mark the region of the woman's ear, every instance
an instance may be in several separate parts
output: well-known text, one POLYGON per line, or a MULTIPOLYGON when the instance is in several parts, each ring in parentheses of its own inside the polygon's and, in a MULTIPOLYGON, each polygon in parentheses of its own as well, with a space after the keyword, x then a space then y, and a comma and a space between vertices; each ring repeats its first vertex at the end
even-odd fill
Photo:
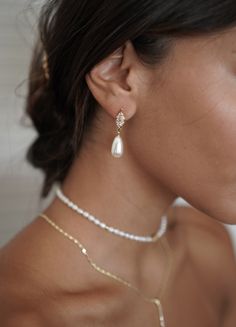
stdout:
POLYGON ((114 119, 121 109, 124 113, 127 120, 135 114, 137 108, 136 103, 135 81, 130 78, 133 68, 131 59, 133 55, 134 48, 130 44, 127 43, 118 49, 95 66, 90 72, 86 74, 86 81, 88 86, 94 97, 102 108, 104 108, 114 119))

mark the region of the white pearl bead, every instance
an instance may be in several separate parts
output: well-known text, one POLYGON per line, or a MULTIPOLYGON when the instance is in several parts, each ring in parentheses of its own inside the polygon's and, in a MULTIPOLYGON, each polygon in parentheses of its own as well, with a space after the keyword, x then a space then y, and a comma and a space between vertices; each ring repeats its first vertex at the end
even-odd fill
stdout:
POLYGON ((114 138, 111 150, 112 155, 117 158, 121 157, 123 154, 123 142, 121 137, 119 136, 121 135, 118 135, 114 138))
MULTIPOLYGON (((83 216, 97 225, 109 231, 110 232, 123 237, 138 241, 145 242, 154 242, 156 241, 166 232, 168 224, 168 217, 165 215, 162 216, 161 223, 158 230, 155 235, 156 236, 149 237, 151 236, 139 236, 128 233, 107 225, 101 221, 91 214, 80 208, 66 197, 62 192, 63 191, 59 188, 58 188, 56 193, 60 200, 77 212, 80 212, 83 216)), ((118 151, 113 151, 116 153, 122 154, 123 152, 123 144, 121 139, 119 133, 118 135, 115 139, 120 139, 120 140, 116 141, 121 143, 119 144, 118 145, 118 151)), ((115 140, 114 141, 113 143, 115 143, 115 140)))

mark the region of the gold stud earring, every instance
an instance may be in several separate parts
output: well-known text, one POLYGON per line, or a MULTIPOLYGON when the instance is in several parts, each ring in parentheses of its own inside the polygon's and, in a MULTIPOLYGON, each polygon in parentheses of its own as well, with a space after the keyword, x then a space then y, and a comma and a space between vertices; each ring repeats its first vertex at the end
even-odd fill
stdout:
POLYGON ((120 158, 123 154, 124 150, 123 151, 124 146, 123 145, 123 141, 120 135, 121 130, 125 123, 125 119, 126 121, 122 108, 116 117, 116 121, 117 133, 118 135, 114 138, 111 149, 112 156, 116 158, 120 158))

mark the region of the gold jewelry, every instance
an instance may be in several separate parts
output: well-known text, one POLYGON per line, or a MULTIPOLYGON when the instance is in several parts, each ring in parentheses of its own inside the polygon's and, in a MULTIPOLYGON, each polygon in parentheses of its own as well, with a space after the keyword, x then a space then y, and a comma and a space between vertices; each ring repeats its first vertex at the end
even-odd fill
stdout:
MULTIPOLYGON (((81 252, 86 258, 91 266, 96 270, 102 274, 119 282, 133 290, 139 294, 145 301, 153 303, 157 308, 159 319, 160 327, 166 327, 166 324, 163 311, 162 305, 160 299, 165 289, 162 287, 159 298, 150 298, 143 294, 140 290, 124 279, 107 271, 100 267, 92 260, 87 251, 87 250, 78 239, 75 238, 64 230, 47 216, 43 214, 38 215, 46 220, 50 225, 80 248, 81 252)), ((166 278, 165 282, 166 284, 168 280, 171 272, 173 258, 171 254, 171 249, 169 243, 165 237, 165 242, 163 242, 164 238, 159 241, 163 244, 164 249, 168 255, 168 267, 169 267, 166 278)))
POLYGON ((48 57, 46 52, 44 49, 43 53, 42 62, 42 67, 44 72, 44 76, 46 80, 49 80, 49 72, 48 57))
POLYGON ((126 120, 124 114, 121 109, 117 116, 116 115, 116 120, 117 134, 118 134, 114 139, 112 145, 111 152, 114 158, 120 158, 123 154, 123 143, 122 139, 120 135, 121 130, 124 125, 126 120))

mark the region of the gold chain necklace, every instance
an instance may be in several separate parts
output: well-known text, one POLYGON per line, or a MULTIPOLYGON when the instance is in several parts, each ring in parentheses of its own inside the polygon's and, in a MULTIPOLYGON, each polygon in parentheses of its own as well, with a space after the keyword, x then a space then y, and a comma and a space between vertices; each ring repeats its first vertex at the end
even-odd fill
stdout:
POLYGON ((166 327, 166 324, 164 316, 163 309, 160 299, 164 290, 164 286, 167 282, 169 278, 171 271, 173 258, 171 254, 171 249, 166 237, 163 236, 160 240, 165 250, 168 255, 168 268, 169 266, 168 272, 166 275, 166 279, 164 284, 162 287, 159 298, 150 298, 143 294, 140 290, 124 279, 105 270, 97 265, 91 258, 88 253, 86 248, 82 244, 80 241, 65 231, 58 225, 50 219, 47 215, 43 214, 39 214, 39 216, 47 221, 50 225, 80 248, 82 254, 85 256, 89 263, 96 271, 125 285, 139 294, 145 301, 153 303, 156 307, 158 312, 160 327, 166 327))

